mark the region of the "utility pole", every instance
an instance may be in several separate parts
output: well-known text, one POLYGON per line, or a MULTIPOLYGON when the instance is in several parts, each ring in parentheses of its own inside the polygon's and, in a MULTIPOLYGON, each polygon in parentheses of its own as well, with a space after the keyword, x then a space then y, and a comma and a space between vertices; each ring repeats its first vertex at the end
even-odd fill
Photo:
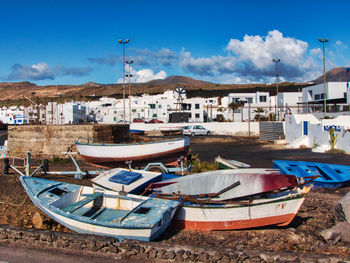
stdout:
POLYGON ((125 50, 124 45, 128 43, 129 43, 130 40, 128 39, 124 40, 126 41, 120 40, 117 41, 121 44, 122 44, 123 50, 123 123, 125 123, 125 50))
POLYGON ((134 61, 132 60, 130 61, 126 61, 126 65, 127 64, 129 65, 129 69, 128 73, 130 74, 125 75, 128 77, 128 81, 129 95, 128 94, 129 102, 129 121, 130 123, 132 122, 132 118, 131 114, 132 116, 131 107, 131 100, 130 95, 131 97, 130 86, 130 78, 134 76, 131 73, 130 66, 134 61))
POLYGON ((279 114, 277 114, 278 108, 278 93, 279 95, 278 88, 278 69, 277 65, 279 61, 280 63, 280 59, 273 59, 272 61, 276 63, 276 99, 275 104, 276 102, 275 108, 275 112, 276 118, 278 115, 278 121, 279 119, 279 114))
POLYGON ((317 39, 323 44, 323 59, 324 73, 324 77, 323 75, 324 79, 324 112, 325 114, 327 110, 326 109, 326 99, 327 95, 326 88, 326 78, 325 61, 325 43, 329 41, 328 38, 325 38, 325 40, 322 40, 321 38, 317 39))

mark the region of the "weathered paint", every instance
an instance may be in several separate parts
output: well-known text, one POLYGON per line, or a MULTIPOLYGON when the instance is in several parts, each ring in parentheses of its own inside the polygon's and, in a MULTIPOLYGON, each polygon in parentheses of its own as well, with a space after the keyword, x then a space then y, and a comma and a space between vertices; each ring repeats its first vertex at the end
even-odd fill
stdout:
POLYGON ((36 178, 22 176, 20 179, 22 184, 33 203, 54 220, 71 229, 79 233, 84 233, 115 237, 119 239, 130 238, 148 241, 158 237, 166 228, 169 225, 179 203, 172 201, 126 194, 105 190, 102 196, 96 195, 87 202, 81 201, 95 193, 95 191, 92 187, 82 186, 36 178), (70 209, 72 205, 80 201, 82 204, 76 209, 70 209), (143 208, 146 212, 136 212, 143 208), (65 210, 66 206, 70 208, 65 210))

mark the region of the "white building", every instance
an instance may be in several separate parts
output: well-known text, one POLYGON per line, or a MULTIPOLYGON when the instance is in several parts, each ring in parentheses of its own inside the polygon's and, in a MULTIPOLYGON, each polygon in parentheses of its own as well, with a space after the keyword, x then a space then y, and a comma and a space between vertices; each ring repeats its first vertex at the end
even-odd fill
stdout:
MULTIPOLYGON (((347 98, 348 94, 347 89, 347 82, 326 82, 326 96, 327 112, 342 111, 348 111, 349 109, 347 98)), ((315 85, 303 88, 302 93, 302 103, 304 107, 303 113, 310 112, 315 112, 319 111, 323 112, 325 93, 324 84, 315 85)))

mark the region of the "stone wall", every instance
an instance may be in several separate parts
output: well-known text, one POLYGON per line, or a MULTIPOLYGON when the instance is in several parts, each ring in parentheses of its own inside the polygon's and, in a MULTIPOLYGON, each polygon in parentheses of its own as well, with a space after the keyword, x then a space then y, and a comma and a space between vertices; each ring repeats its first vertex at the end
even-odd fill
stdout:
POLYGON ((99 255, 116 260, 138 262, 223 262, 227 263, 234 262, 263 262, 267 263, 278 262, 348 262, 349 258, 345 258, 335 255, 331 255, 309 254, 296 252, 268 251, 261 247, 256 250, 243 250, 237 247, 199 247, 176 245, 170 246, 161 241, 155 242, 145 242, 130 240, 125 240, 121 243, 116 239, 107 237, 56 232, 45 230, 18 228, 10 226, 0 225, 0 245, 4 246, 9 245, 37 249, 49 249, 53 250, 53 255, 55 250, 64 251, 83 255, 87 252, 91 255, 99 255))
POLYGON ((33 125, 13 126, 9 126, 8 129, 7 156, 18 157, 24 157, 29 150, 33 156, 38 156, 47 158, 51 158, 55 156, 61 157, 65 156, 61 153, 66 151, 70 148, 74 151, 76 150, 73 142, 80 138, 84 140, 88 139, 92 142, 102 142, 119 143, 127 140, 129 136, 129 125, 122 124, 118 125, 98 125, 93 124, 89 125, 33 125))

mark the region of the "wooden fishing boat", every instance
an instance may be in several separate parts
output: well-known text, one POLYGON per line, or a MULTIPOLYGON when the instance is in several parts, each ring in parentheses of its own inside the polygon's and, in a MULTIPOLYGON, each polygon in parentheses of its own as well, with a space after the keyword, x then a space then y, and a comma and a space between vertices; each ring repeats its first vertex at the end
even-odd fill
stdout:
MULTIPOLYGON (((274 193, 266 194, 252 198, 244 199, 233 201, 218 201, 220 202, 198 200, 193 202, 193 198, 190 202, 185 202, 178 210, 175 216, 173 224, 177 225, 178 227, 193 230, 209 231, 214 230, 230 230, 254 228, 268 226, 286 226, 292 221, 300 208, 310 188, 304 187, 274 193)), ((174 199, 187 201, 182 199, 186 196, 182 196, 174 199)), ((159 196, 163 198, 172 198, 160 195, 159 196)))
POLYGON ((152 240, 160 236, 170 223, 180 202, 149 197, 140 196, 107 190, 101 191, 97 191, 91 187, 83 186, 38 178, 21 176, 20 179, 23 186, 33 203, 52 219, 72 230, 81 233, 115 237, 120 240, 125 239, 134 239, 148 241, 152 240))
POLYGON ((165 174, 158 172, 153 172, 142 170, 129 169, 119 168, 115 168, 104 172, 91 180, 94 188, 97 189, 104 189, 116 191, 122 191, 133 194, 139 194, 143 193, 145 189, 148 185, 152 183, 170 179, 172 178, 179 177, 179 175, 165 174))
POLYGON ((168 140, 164 140, 152 142, 122 144, 113 144, 81 142, 79 140, 75 142, 78 151, 84 160, 96 166, 103 167, 116 167, 125 166, 126 164, 131 162, 135 165, 143 165, 153 161, 164 162, 172 162, 183 156, 187 155, 189 148, 190 140, 187 136, 183 138, 180 138, 168 140))
POLYGON ((281 173, 290 174, 299 177, 319 176, 312 183, 314 188, 337 188, 345 186, 350 185, 350 166, 324 163, 309 162, 301 161, 274 160, 273 167, 280 169, 281 173))
POLYGON ((215 158, 216 163, 219 169, 231 169, 244 168, 248 168, 251 166, 245 163, 234 160, 227 159, 223 158, 220 156, 219 156, 215 158))
POLYGON ((205 196, 209 194, 212 196, 212 200, 226 200, 259 194, 276 190, 291 188, 300 185, 297 177, 293 175, 281 174, 277 170, 244 168, 244 169, 218 170, 194 174, 170 179, 156 183, 153 183, 149 188, 158 193, 178 193, 187 195, 198 196, 200 195, 205 196))

